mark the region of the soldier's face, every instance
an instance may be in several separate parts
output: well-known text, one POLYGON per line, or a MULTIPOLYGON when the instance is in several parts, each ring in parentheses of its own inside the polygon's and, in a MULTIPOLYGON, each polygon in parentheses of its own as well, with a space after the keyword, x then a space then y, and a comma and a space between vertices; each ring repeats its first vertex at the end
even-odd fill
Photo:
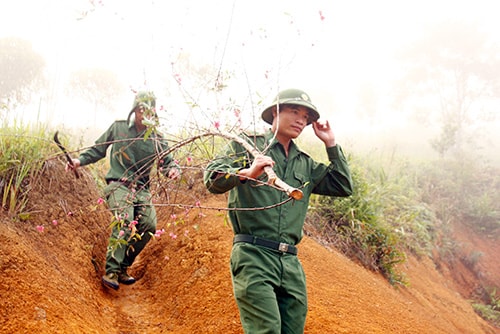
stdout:
POLYGON ((277 109, 273 110, 273 129, 277 129, 279 134, 291 138, 296 138, 302 131, 308 123, 309 119, 309 113, 307 108, 302 106, 292 105, 288 105, 280 105, 280 111, 278 116, 277 109))

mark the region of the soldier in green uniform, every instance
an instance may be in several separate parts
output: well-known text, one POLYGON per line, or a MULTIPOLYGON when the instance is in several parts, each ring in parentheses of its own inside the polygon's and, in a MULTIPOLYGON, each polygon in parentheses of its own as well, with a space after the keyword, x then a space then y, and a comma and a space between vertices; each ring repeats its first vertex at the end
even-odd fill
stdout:
POLYGON ((107 148, 111 145, 110 156, 110 168, 105 177, 107 184, 105 191, 107 203, 114 216, 114 223, 109 241, 106 257, 105 275, 101 278, 104 286, 117 290, 120 283, 131 284, 135 283, 135 279, 127 273, 127 269, 132 265, 136 257, 144 248, 156 231, 157 218, 155 209, 151 200, 152 196, 149 190, 150 172, 155 162, 162 173, 173 180, 180 176, 180 170, 170 154, 163 154, 168 148, 168 142, 157 132, 146 135, 147 128, 146 124, 157 117, 155 109, 156 98, 152 92, 144 91, 137 93, 127 119, 115 121, 96 141, 94 146, 82 152, 77 159, 72 159, 73 165, 68 164, 66 168, 68 170, 94 163, 106 157, 107 148))
POLYGON ((296 246, 302 239, 304 222, 311 193, 340 197, 352 195, 353 187, 350 171, 341 147, 337 143, 328 121, 318 121, 320 115, 307 94, 299 89, 288 89, 279 93, 271 105, 262 112, 262 119, 271 125, 270 132, 257 136, 244 136, 246 140, 256 146, 262 155, 252 156, 237 140, 229 143, 227 149, 220 156, 209 163, 204 174, 204 182, 210 192, 220 194, 229 191, 228 201, 229 215, 235 235, 230 262, 234 293, 240 313, 241 322, 245 333, 303 333, 307 310, 307 299, 305 275, 297 254, 296 246), (315 135, 324 143, 330 164, 318 163, 298 148, 294 141, 309 123, 313 126, 315 135), (303 191, 303 199, 290 201, 282 205, 275 205, 286 200, 288 194, 262 183, 267 180, 263 169, 271 165, 279 178, 289 185, 303 191), (255 208, 255 210, 237 210, 255 208))

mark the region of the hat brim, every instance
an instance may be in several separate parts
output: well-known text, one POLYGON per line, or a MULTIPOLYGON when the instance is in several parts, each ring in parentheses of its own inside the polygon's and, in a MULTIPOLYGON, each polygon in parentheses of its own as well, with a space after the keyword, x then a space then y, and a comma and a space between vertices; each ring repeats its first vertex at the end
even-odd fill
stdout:
MULTIPOLYGON (((291 99, 290 101, 284 100, 280 101, 279 105, 287 104, 294 105, 298 105, 306 107, 308 111, 309 115, 309 120, 307 124, 308 125, 312 123, 312 122, 316 122, 320 117, 320 115, 316 110, 316 108, 312 104, 305 101, 298 101, 294 99, 293 100, 291 99)), ((272 124, 273 120, 272 109, 279 104, 273 104, 267 108, 262 112, 261 116, 264 121, 269 124, 272 124)))
MULTIPOLYGON (((149 108, 155 108, 155 106, 154 102, 152 106, 147 104, 148 103, 140 102, 138 104, 133 106, 128 115, 127 120, 128 121, 129 121, 132 114, 133 114, 137 107, 144 106, 142 107, 149 108)), ((155 117, 159 117, 158 116, 155 110, 154 115, 155 117)))

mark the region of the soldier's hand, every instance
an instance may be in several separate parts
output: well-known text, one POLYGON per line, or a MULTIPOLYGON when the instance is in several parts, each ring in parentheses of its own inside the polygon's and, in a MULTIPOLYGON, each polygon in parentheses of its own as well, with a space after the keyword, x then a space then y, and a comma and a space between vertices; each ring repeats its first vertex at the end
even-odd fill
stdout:
POLYGON ((70 164, 68 161, 65 167, 65 170, 66 172, 76 170, 79 166, 80 168, 80 160, 75 158, 71 159, 73 164, 70 164))
POLYGON ((328 147, 332 147, 336 145, 335 135, 334 134, 327 120, 323 121, 321 121, 313 122, 312 125, 315 133, 318 138, 323 141, 327 148, 328 147))
POLYGON ((249 168, 240 170, 238 174, 239 175, 241 180, 246 179, 244 178, 255 179, 257 178, 264 173, 264 167, 268 166, 273 167, 275 163, 272 159, 271 157, 263 155, 257 155, 249 168))

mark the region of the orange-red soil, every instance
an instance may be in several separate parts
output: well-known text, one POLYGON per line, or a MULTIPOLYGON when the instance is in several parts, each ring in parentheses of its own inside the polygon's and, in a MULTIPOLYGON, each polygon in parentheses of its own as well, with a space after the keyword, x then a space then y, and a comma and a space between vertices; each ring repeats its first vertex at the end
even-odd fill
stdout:
MULTIPOLYGON (((150 242, 130 271, 139 281, 133 285, 120 287, 119 291, 109 291, 101 286, 102 267, 110 217, 104 206, 96 204, 99 193, 92 178, 86 173, 78 180, 64 170, 59 162, 49 161, 42 179, 30 193, 30 216, 23 222, 10 218, 5 212, 0 214, 0 333, 242 333, 238 312, 233 296, 228 264, 233 232, 224 217, 226 211, 211 209, 189 209, 158 205, 158 228, 164 228, 167 232, 159 238, 150 242), (37 231, 36 225, 44 225, 44 232, 37 231)), ((392 287, 381 275, 368 271, 334 250, 327 249, 307 236, 299 247, 299 256, 306 270, 309 298, 309 310, 305 332, 310 334, 341 333, 500 333, 475 313, 469 301, 460 293, 469 293, 475 279, 466 268, 444 266, 438 271, 431 259, 410 257, 402 268, 410 284, 406 287, 392 287)), ((192 206, 198 199, 202 207, 225 208, 225 196, 208 195, 200 186, 183 190, 168 200, 192 206)), ((483 250, 484 273, 493 280, 499 280, 498 245, 494 254, 487 249, 483 250)), ((476 247, 481 241, 470 239, 470 247, 476 247)), ((499 242, 491 241, 492 248, 499 242)))

